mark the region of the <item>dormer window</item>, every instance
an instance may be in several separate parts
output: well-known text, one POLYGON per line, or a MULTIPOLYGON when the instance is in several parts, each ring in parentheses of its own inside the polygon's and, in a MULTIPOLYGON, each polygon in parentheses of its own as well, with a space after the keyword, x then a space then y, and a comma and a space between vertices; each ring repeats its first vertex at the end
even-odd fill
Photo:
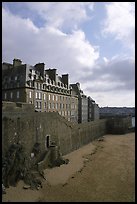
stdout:
POLYGON ((46 85, 44 83, 43 85, 43 89, 45 90, 46 89, 46 85))
POLYGON ((28 75, 31 79, 32 74, 30 73, 28 75))

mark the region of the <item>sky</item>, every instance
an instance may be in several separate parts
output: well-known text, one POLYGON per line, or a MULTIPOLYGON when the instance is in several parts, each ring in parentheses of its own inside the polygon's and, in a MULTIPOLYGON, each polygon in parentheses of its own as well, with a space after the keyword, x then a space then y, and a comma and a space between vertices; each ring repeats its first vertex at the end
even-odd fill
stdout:
POLYGON ((44 62, 46 69, 51 68, 56 68, 59 75, 65 74, 69 74, 69 83, 75 83, 79 82, 81 88, 87 96, 91 96, 100 107, 108 106, 123 107, 135 107, 135 2, 2 2, 2 61, 5 62, 12 63, 14 58, 20 58, 24 64, 34 65, 40 62, 44 62))

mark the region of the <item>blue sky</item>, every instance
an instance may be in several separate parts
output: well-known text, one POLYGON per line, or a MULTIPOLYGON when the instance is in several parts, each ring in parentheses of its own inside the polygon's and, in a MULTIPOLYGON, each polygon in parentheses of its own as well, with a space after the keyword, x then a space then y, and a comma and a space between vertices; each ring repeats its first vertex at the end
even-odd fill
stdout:
POLYGON ((47 68, 57 68, 60 75, 66 73, 68 73, 70 77, 70 83, 75 83, 79 81, 84 92, 86 94, 90 96, 98 103, 100 107, 107 106, 135 106, 135 50, 135 2, 64 2, 3 2, 2 19, 2 55, 3 61, 11 63, 14 58, 22 59, 23 63, 34 65, 39 62, 44 62, 47 68))

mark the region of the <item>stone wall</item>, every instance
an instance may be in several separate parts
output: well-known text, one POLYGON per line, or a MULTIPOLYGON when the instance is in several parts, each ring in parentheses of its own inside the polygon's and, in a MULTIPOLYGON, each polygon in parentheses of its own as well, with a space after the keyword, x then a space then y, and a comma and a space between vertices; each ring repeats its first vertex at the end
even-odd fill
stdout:
POLYGON ((97 138, 106 134, 107 133, 106 130, 107 130, 106 127, 106 121, 108 121, 104 119, 102 120, 98 120, 90 122, 78 124, 77 126, 76 124, 74 128, 73 126, 72 133, 72 137, 71 135, 72 141, 72 150, 77 149, 82 146, 89 143, 90 142, 97 138))
POLYGON ((2 115, 2 145, 3 155, 10 145, 14 143, 21 142, 25 148, 28 155, 30 155, 33 149, 35 143, 40 143, 40 150, 42 154, 46 149, 46 136, 50 134, 50 140, 55 142, 60 148, 61 153, 64 155, 90 142, 96 138, 102 135, 106 134, 106 120, 99 120, 95 122, 91 122, 83 124, 74 124, 66 120, 57 113, 56 112, 52 113, 48 113, 28 112, 29 111, 23 112, 14 112, 4 111, 2 115))
POLYGON ((86 144, 87 144, 95 139, 108 133, 111 134, 124 134, 128 129, 131 125, 131 118, 125 118, 103 119, 94 121, 80 124, 73 123, 66 120, 56 112, 50 112, 46 113, 34 112, 31 106, 23 104, 16 104, 8 103, 7 109, 5 106, 3 107, 2 122, 2 149, 3 155, 11 144, 20 142, 24 146, 29 157, 33 151, 34 145, 38 142, 40 150, 40 156, 47 150, 47 135, 51 136, 50 137, 50 141, 55 142, 59 147, 62 154, 64 155, 72 151, 77 149, 86 144))
POLYGON ((132 117, 128 116, 130 117, 117 117, 109 118, 107 121, 107 133, 114 134, 124 134, 128 132, 129 132, 129 128, 133 127, 132 126, 132 117))

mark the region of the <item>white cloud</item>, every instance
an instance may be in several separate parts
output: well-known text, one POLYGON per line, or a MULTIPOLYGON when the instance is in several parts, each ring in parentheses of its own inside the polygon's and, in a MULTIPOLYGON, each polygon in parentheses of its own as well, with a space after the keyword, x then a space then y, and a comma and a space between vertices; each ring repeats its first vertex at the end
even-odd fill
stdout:
POLYGON ((107 64, 109 61, 106 57, 103 57, 104 62, 107 64))
POLYGON ((45 18, 46 24, 47 24, 53 27, 61 29, 64 28, 77 28, 78 25, 85 21, 89 19, 86 10, 88 8, 93 11, 94 5, 94 3, 92 2, 32 2, 34 3, 27 2, 26 4, 32 11, 36 11, 44 20, 45 18))
POLYGON ((78 31, 74 31, 71 35, 69 35, 68 41, 67 39, 68 45, 69 47, 74 49, 74 48, 80 51, 78 52, 82 54, 80 56, 79 53, 76 57, 77 61, 82 65, 84 66, 82 67, 93 67, 94 63, 95 65, 95 59, 96 61, 99 57, 99 54, 98 49, 90 44, 86 39, 84 32, 80 30, 76 30, 78 31))
POLYGON ((102 106, 105 106, 109 104, 109 106, 114 106, 114 104, 117 106, 124 106, 121 104, 126 104, 126 106, 134 106, 135 104, 135 61, 131 58, 124 58, 126 57, 120 58, 115 56, 115 57, 111 59, 106 63, 107 62, 102 62, 102 64, 97 64, 98 69, 92 69, 92 71, 85 75, 82 75, 81 80, 80 78, 82 88, 87 95, 91 95, 93 99, 102 106))
POLYGON ((52 26, 48 26, 40 28, 37 28, 30 19, 23 19, 10 13, 3 9, 2 23, 3 29, 2 27, 3 37, 2 41, 3 45, 3 61, 9 61, 9 59, 11 63, 14 57, 22 59, 24 63, 34 64, 40 62, 45 62, 47 66, 54 67, 58 68, 59 74, 68 73, 70 74, 70 79, 74 82, 76 82, 79 76, 88 69, 94 67, 95 63, 99 56, 99 52, 97 48, 91 45, 88 40, 87 41, 83 31, 79 29, 71 32, 71 34, 67 34, 57 28, 52 26))
POLYGON ((135 33, 135 3, 133 2, 112 2, 106 4, 107 17, 105 20, 103 32, 104 33, 106 34, 109 33, 114 35, 115 39, 120 40, 121 40, 124 45, 133 50, 132 53, 134 53, 135 33))

